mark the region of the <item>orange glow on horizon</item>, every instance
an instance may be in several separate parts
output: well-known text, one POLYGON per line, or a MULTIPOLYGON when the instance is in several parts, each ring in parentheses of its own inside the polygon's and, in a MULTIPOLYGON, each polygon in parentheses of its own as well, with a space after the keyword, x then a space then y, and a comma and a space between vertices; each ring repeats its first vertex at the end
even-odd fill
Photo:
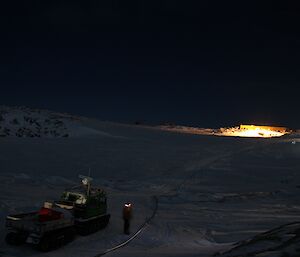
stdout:
POLYGON ((283 127, 262 126, 252 125, 240 125, 239 127, 227 128, 222 128, 220 129, 221 133, 219 134, 226 136, 248 137, 267 138, 276 137, 280 137, 284 135, 289 133, 288 129, 283 127))

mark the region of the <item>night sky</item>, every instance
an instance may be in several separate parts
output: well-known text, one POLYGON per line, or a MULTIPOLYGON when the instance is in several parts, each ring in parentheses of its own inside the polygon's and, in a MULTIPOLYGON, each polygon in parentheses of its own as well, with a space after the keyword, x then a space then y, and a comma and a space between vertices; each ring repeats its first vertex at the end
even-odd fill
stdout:
POLYGON ((0 104, 43 108, 87 116, 107 120, 132 123, 137 120, 149 123, 171 122, 187 125, 196 125, 202 127, 216 127, 234 125, 244 122, 249 123, 285 125, 294 128, 300 128, 299 110, 300 90, 300 8, 282 0, 280 4, 270 1, 178 1, 172 0, 150 1, 87 1, 12 1, 1 3, 0 72, 0 104))

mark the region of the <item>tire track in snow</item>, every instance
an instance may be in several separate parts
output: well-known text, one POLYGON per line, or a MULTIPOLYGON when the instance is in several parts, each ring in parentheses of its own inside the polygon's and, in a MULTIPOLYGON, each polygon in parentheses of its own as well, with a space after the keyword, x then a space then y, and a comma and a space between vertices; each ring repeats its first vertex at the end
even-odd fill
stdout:
POLYGON ((109 249, 105 250, 105 251, 94 256, 95 257, 99 257, 104 255, 108 253, 119 249, 127 245, 133 240, 149 225, 151 220, 155 217, 158 207, 158 200, 157 196, 153 196, 154 204, 154 209, 151 216, 143 223, 140 227, 130 238, 123 242, 109 249))
POLYGON ((236 151, 234 151, 209 158, 193 165, 197 166, 191 169, 191 174, 190 174, 183 179, 182 182, 177 185, 174 189, 170 190, 169 191, 169 192, 173 191, 174 192, 175 190, 175 194, 171 195, 163 194, 165 195, 161 195, 158 197, 176 197, 188 181, 190 180, 200 171, 204 172, 203 169, 210 166, 211 165, 218 161, 224 159, 222 158, 227 158, 235 154, 238 154, 252 150, 258 147, 255 145, 252 146, 243 148, 243 149, 236 151))
POLYGON ((153 219, 154 218, 156 214, 158 209, 159 197, 171 197, 169 196, 175 197, 177 196, 182 188, 186 183, 186 182, 194 176, 195 176, 197 172, 202 169, 209 166, 215 162, 216 162, 223 158, 233 156, 231 155, 249 151, 254 149, 257 147, 256 144, 253 146, 244 148, 244 149, 237 151, 230 152, 225 154, 218 155, 217 157, 213 157, 201 162, 197 167, 192 169, 192 173, 190 175, 183 179, 181 183, 176 186, 175 187, 175 188, 169 190, 169 192, 174 192, 175 190, 175 194, 169 195, 165 193, 164 195, 156 195, 152 196, 155 205, 152 214, 140 227, 130 238, 125 241, 94 256, 92 257, 99 257, 109 253, 117 250, 126 246, 132 241, 141 233, 143 232, 153 219))

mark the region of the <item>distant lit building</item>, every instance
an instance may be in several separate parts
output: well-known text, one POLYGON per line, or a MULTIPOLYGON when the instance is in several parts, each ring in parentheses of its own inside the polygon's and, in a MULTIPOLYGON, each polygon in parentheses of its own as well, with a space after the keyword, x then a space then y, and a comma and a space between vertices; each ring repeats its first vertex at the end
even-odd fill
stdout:
POLYGON ((289 132, 289 129, 285 127, 272 126, 268 126, 252 125, 245 125, 243 124, 239 126, 239 129, 242 130, 254 130, 258 129, 263 130, 268 130, 276 132, 285 133, 289 132))

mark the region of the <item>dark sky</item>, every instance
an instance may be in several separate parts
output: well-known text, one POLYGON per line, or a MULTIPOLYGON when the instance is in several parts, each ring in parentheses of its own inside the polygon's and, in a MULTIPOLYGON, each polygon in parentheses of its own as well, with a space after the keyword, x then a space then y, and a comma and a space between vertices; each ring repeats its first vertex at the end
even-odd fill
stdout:
POLYGON ((237 124, 241 122, 284 125, 300 128, 299 110, 300 90, 300 9, 284 0, 280 3, 269 1, 178 1, 174 0, 124 1, 77 0, 63 1, 16 1, 10 0, 0 6, 1 17, 0 58, 0 104, 9 105, 21 105, 69 112, 111 121, 131 122, 142 120, 153 123, 168 121, 180 124, 197 125, 204 127, 215 127, 237 124))

